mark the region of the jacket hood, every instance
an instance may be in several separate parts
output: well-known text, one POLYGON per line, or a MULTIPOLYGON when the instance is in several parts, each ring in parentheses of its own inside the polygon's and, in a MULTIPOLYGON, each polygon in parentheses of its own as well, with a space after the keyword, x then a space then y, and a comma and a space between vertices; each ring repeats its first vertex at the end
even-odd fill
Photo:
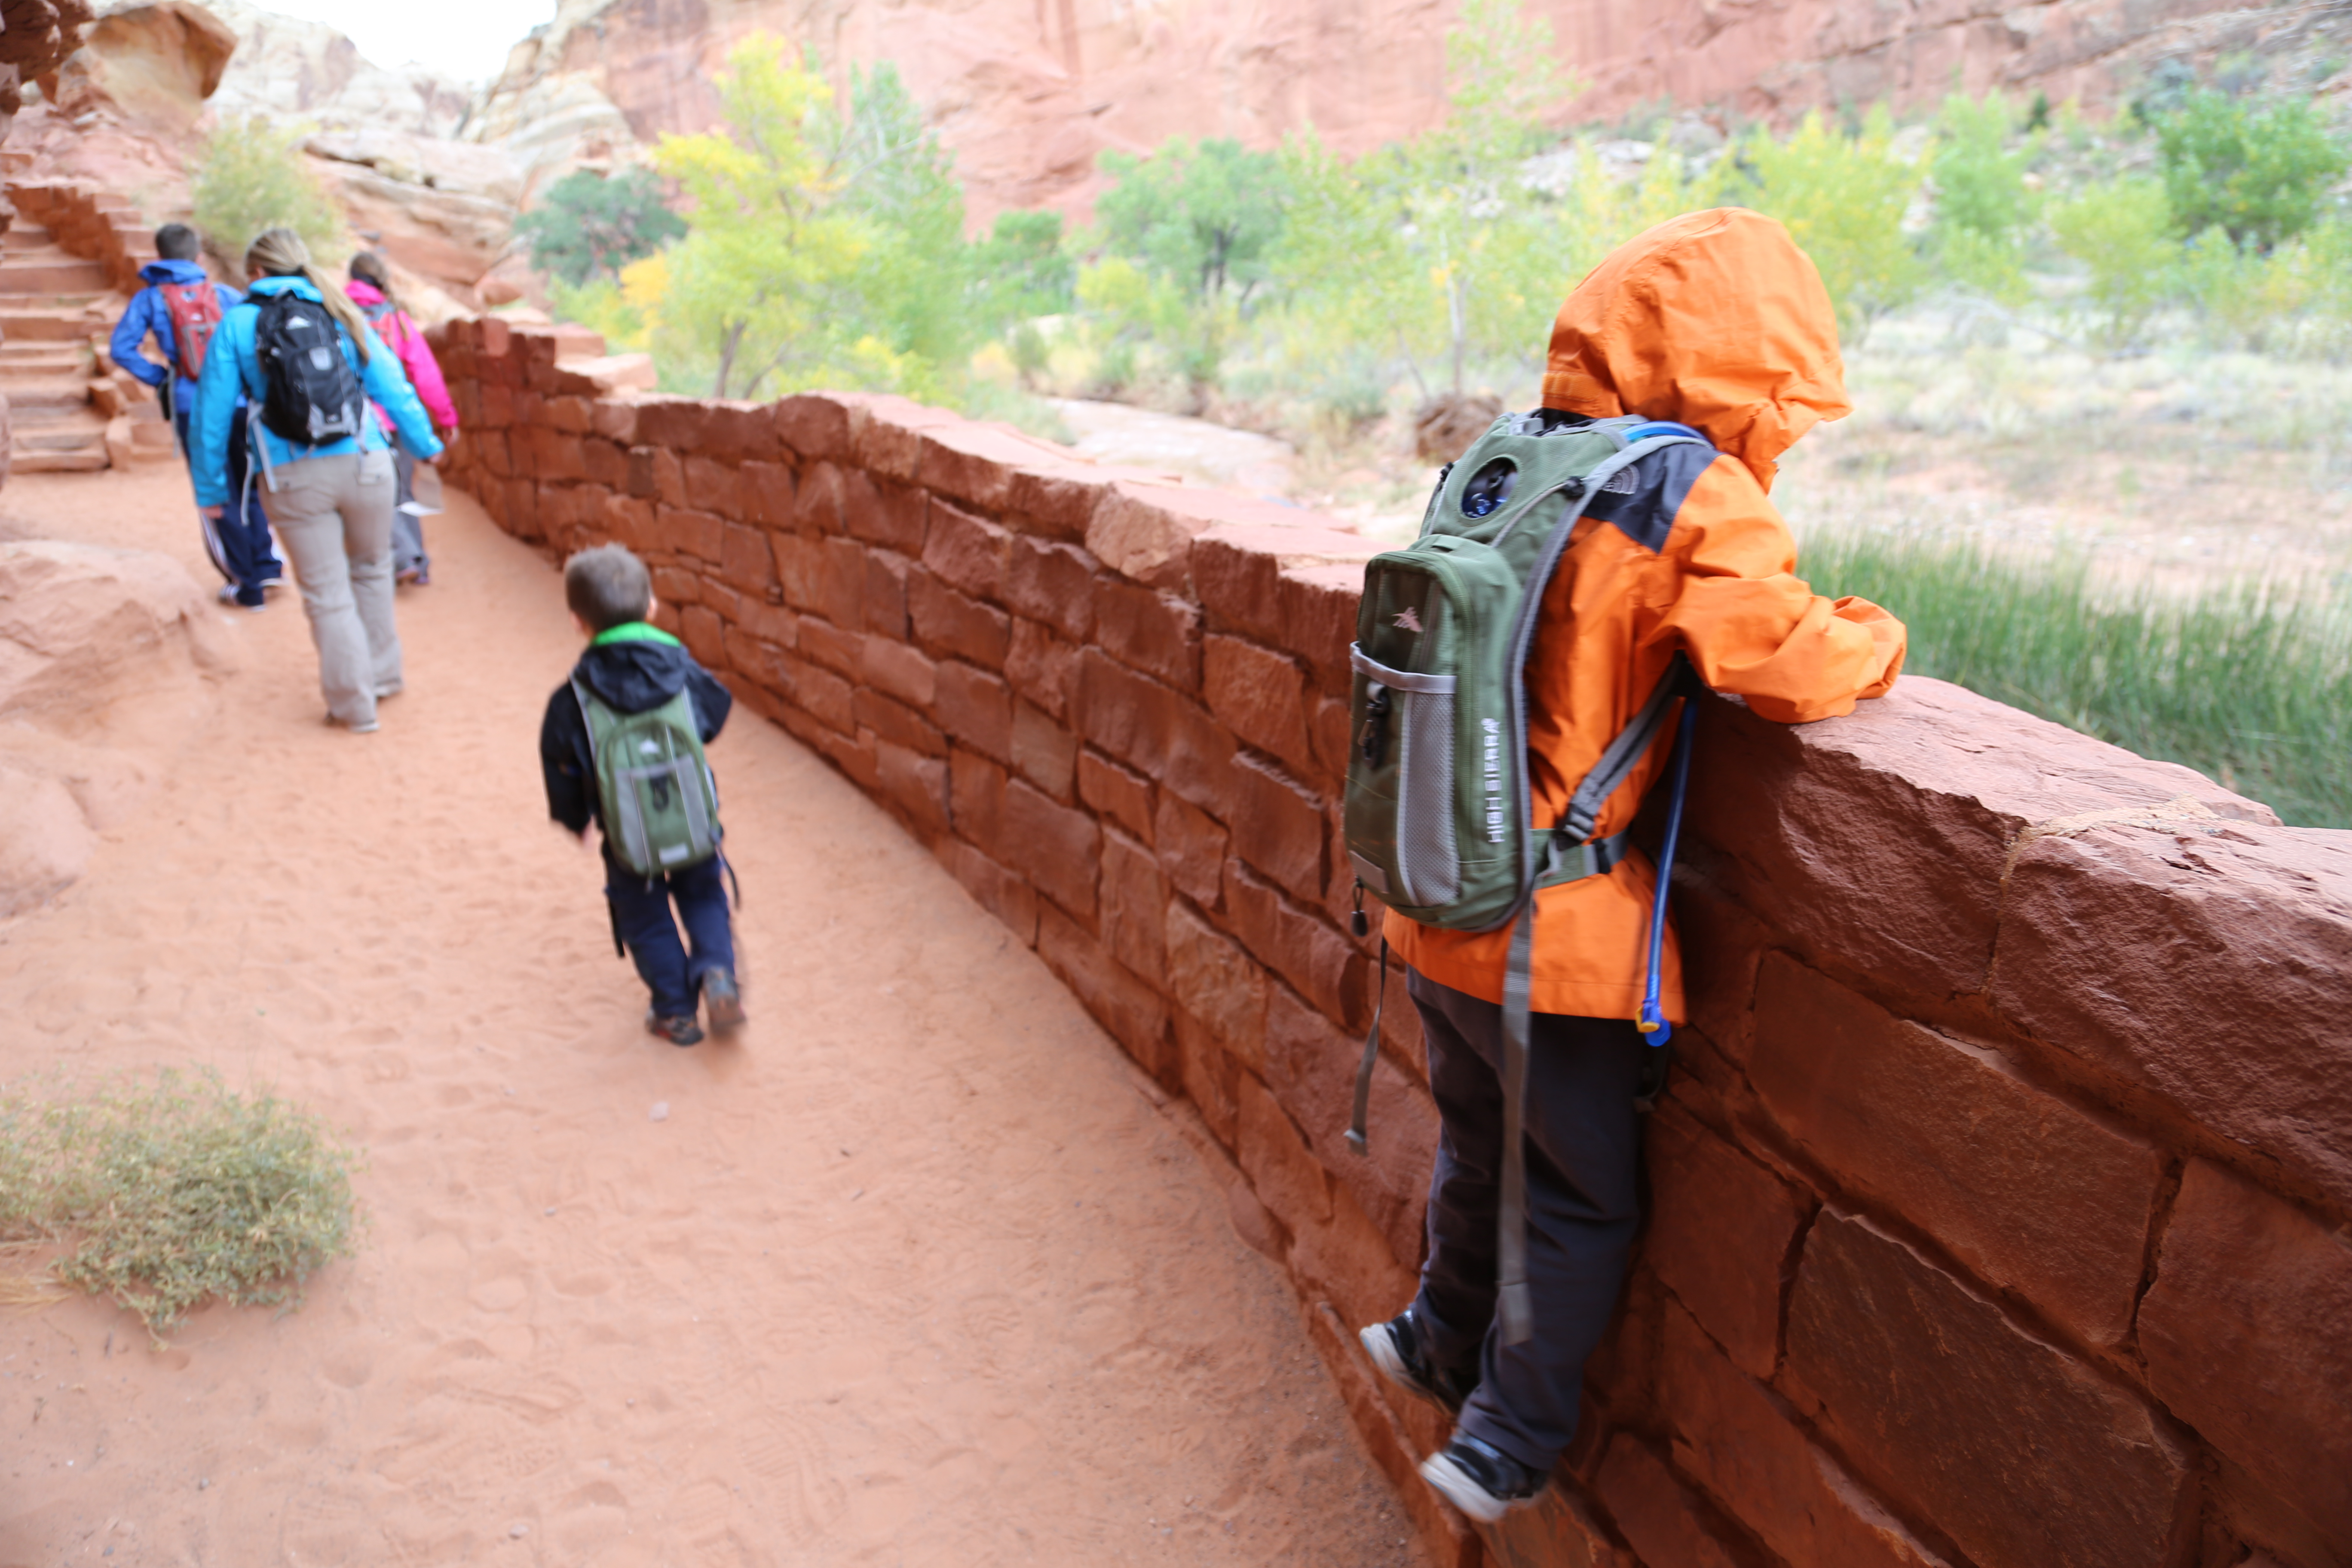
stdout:
POLYGON ((572 673, 590 694, 616 711, 632 715, 660 706, 684 688, 693 661, 686 648, 674 643, 634 640, 592 646, 583 652, 572 673))
POLYGON ((1626 414, 1690 425, 1744 464, 1769 489, 1777 458, 1815 423, 1848 414, 1833 309, 1813 264, 1778 221, 1747 209, 1726 207, 1679 216, 1630 240, 1600 264, 1572 292, 1555 321, 1543 386, 1543 405, 1600 418, 1626 414))
POLYGON ((316 303, 324 303, 318 290, 307 279, 297 276, 264 276, 252 280, 247 290, 249 295, 270 296, 290 291, 299 298, 316 303))
POLYGON ((184 284, 204 281, 207 276, 202 265, 195 261, 173 259, 161 259, 142 266, 138 274, 142 281, 150 285, 184 284))
POLYGON ((344 292, 353 302, 365 307, 385 304, 385 295, 373 284, 362 279, 352 279, 344 284, 344 292))

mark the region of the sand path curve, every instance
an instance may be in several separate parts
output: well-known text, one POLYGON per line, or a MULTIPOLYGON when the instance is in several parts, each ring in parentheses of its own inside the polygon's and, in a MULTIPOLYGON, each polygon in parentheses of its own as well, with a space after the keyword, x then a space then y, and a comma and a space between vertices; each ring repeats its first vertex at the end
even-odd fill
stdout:
MULTIPOLYGON (((1217 1181, 1066 992, 881 813, 782 732, 742 712, 715 749, 745 901, 740 922, 752 1023, 738 1042, 677 1051, 641 1032, 642 988, 608 942, 593 860, 544 820, 532 747, 541 703, 577 650, 551 569, 460 499, 433 527, 436 585, 402 596, 409 684, 371 739, 326 727, 299 607, 234 618, 241 670, 222 685, 220 712, 57 906, 0 926, 0 1071, 203 1063, 310 1104, 364 1151, 362 1250, 316 1279, 300 1311, 204 1310, 155 1352, 130 1315, 84 1299, 0 1320, 0 1563, 717 1564, 1105 1563, 1383 1563, 1417 1561, 1402 1516, 1354 1443, 1274 1268, 1235 1239, 1217 1181)), ((166 550, 203 576, 183 477, 163 468, 18 480, 0 500, 7 531, 166 550)))

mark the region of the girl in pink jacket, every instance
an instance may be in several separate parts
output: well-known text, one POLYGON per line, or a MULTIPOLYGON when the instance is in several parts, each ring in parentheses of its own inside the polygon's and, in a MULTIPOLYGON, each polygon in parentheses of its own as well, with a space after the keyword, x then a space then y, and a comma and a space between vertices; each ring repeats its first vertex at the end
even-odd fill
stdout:
MULTIPOLYGON (((441 372, 422 331, 394 295, 384 258, 373 252, 362 251, 352 257, 345 292, 368 319, 378 337, 397 357, 444 444, 453 437, 459 421, 441 372)), ((397 442, 394 444, 399 491, 394 516, 394 552, 396 581, 422 585, 429 583, 429 564, 422 537, 421 514, 414 497, 415 461, 397 442)), ((383 409, 377 406, 375 413, 388 433, 393 426, 383 409)))

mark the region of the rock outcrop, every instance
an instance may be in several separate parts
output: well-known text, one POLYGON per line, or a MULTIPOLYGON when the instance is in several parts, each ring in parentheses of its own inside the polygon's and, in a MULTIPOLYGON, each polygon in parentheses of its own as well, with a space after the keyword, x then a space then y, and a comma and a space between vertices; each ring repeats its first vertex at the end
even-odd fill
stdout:
POLYGON ((80 876, 100 834, 137 807, 155 775, 151 759, 172 749, 214 706, 207 679, 226 668, 226 654, 203 593, 177 561, 153 552, 46 541, 0 542, 0 919, 48 900, 80 876))
POLYGON ((79 119, 105 105, 119 110, 131 123, 166 135, 184 135, 194 129, 238 46, 236 37, 226 23, 193 0, 144 0, 141 3, 110 7, 87 32, 83 47, 59 68, 58 105, 68 117, 79 119))
POLYGON ((234 32, 237 45, 214 105, 224 115, 254 114, 310 121, 329 131, 356 129, 434 137, 453 136, 466 115, 472 93, 470 86, 414 64, 393 71, 365 59, 350 38, 332 27, 245 5, 242 0, 190 0, 215 14, 234 32))
MULTIPOLYGON (((887 5, 867 0, 562 0, 555 20, 517 46, 465 134, 530 146, 534 163, 553 166, 610 138, 615 116, 639 139, 707 127, 718 114, 713 76, 734 40, 763 28, 816 48, 835 68, 894 60, 954 153, 978 218, 1010 206, 1081 206, 1092 197, 1101 151, 1147 149, 1173 135, 1228 135, 1262 147, 1311 125, 1343 153, 1359 153, 1427 126, 1443 111, 1443 37, 1459 6, 1420 0, 1245 8, 1194 0, 1138 7, 1111 0, 931 0, 887 5)), ((1666 101, 1752 117, 1886 98, 1909 105, 1996 84, 2110 103, 2162 55, 2255 50, 2312 23, 2304 13, 2244 11, 2222 0, 2052 0, 1997 13, 1975 6, 1864 6, 1805 0, 1773 6, 1722 5, 1712 0, 1530 0, 1529 11, 1551 25, 1561 61, 1589 89, 1558 108, 1561 123, 1607 119, 1666 101)))

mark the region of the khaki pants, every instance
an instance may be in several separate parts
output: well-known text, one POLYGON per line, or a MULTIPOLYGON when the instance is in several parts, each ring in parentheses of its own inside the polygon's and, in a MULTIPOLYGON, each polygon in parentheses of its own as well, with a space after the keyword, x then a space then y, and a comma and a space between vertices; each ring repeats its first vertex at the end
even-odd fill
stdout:
POLYGON ((267 498, 268 511, 294 568, 320 662, 321 689, 332 718, 349 726, 373 721, 377 698, 399 689, 402 683, 402 652, 394 622, 392 551, 394 476, 390 450, 298 459, 276 470, 277 488, 267 498))

